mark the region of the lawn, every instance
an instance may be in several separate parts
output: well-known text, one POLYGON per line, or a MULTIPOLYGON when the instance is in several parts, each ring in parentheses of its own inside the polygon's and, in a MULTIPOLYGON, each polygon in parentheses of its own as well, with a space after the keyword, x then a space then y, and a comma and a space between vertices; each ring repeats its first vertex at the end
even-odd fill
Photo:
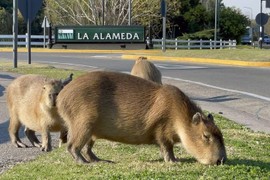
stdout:
MULTIPOLYGON (((103 140, 98 140, 93 149, 97 156, 105 160, 110 160, 115 163, 98 162, 85 165, 77 165, 67 151, 65 146, 61 148, 55 148, 52 152, 44 153, 35 160, 15 165, 13 168, 0 175, 0 179, 94 179, 227 179, 261 179, 270 180, 270 135, 264 133, 254 132, 219 115, 214 115, 216 123, 220 128, 223 133, 227 152, 228 160, 224 165, 218 166, 208 166, 200 164, 183 149, 180 144, 174 147, 175 154, 181 161, 177 163, 165 163, 160 156, 158 147, 151 145, 138 145, 140 146, 129 145, 103 140)), ((21 63, 18 69, 13 69, 11 63, 0 63, 0 71, 10 71, 18 73, 22 73, 43 74, 51 77, 62 78, 66 78, 72 71, 76 77, 86 72, 63 69, 59 69, 49 66, 36 64, 30 66, 21 63)))
POLYGON ((174 163, 165 163, 160 156, 158 147, 150 145, 138 145, 140 146, 129 145, 103 140, 98 140, 93 149, 97 156, 105 160, 112 160, 114 163, 99 162, 86 165, 77 165, 68 152, 65 147, 55 149, 51 152, 43 154, 35 160, 17 165, 0 176, 0 179, 225 179, 262 179, 269 180, 270 176, 270 134, 256 133, 227 119, 219 115, 215 115, 215 121, 222 131, 225 139, 225 143, 227 151, 228 159, 225 165, 217 166, 208 166, 200 164, 193 158, 185 152, 181 145, 176 145, 174 150, 176 155, 180 160, 180 162, 174 163))

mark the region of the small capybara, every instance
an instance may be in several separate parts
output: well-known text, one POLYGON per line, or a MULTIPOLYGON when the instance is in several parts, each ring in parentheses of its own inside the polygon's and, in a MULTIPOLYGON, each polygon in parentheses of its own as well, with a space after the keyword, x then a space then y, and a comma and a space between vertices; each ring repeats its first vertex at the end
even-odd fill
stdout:
POLYGON ((68 78, 64 81, 53 79, 48 78, 44 76, 38 75, 23 75, 11 82, 7 89, 7 103, 10 117, 9 132, 12 144, 13 144, 17 147, 27 147, 27 145, 21 142, 18 133, 21 125, 25 125, 25 134, 32 144, 37 147, 41 147, 41 151, 49 151, 52 149, 51 142, 50 132, 56 132, 60 131, 60 145, 66 141, 66 130, 60 117, 57 110, 56 103, 56 98, 59 93, 62 89, 64 85, 71 81, 72 77, 68 78), (42 143, 40 143, 35 134, 35 132, 40 132, 42 137, 42 143))
POLYGON ((222 133, 215 124, 211 114, 207 116, 203 114, 202 110, 181 91, 177 87, 170 85, 161 85, 141 78, 126 74, 114 72, 97 71, 88 73, 79 77, 67 85, 60 93, 57 99, 57 105, 59 113, 65 122, 68 129, 68 150, 77 162, 82 163, 99 160, 92 151, 95 140, 100 138, 130 144, 155 144, 159 145, 165 161, 176 161, 173 150, 174 143, 182 142, 183 147, 201 163, 211 165, 224 163, 226 159, 226 153, 222 133), (86 153, 84 156, 80 153, 83 147, 86 147, 86 153))
POLYGON ((160 72, 157 68, 152 62, 148 61, 146 57, 139 57, 135 62, 133 66, 131 71, 131 75, 132 75, 143 78, 144 79, 155 82, 161 84, 162 84, 162 79, 161 81, 162 76, 160 72))

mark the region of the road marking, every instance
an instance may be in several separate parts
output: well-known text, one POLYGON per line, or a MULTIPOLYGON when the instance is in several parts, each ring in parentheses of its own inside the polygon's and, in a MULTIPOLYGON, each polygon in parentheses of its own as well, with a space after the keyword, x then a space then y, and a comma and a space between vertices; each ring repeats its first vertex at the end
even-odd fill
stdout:
MULTIPOLYGON (((230 92, 237 93, 253 97, 264 100, 270 102, 270 98, 263 96, 251 93, 250 93, 243 91, 235 90, 231 89, 223 88, 216 86, 203 83, 194 81, 188 80, 177 78, 165 76, 162 76, 162 78, 174 80, 179 81, 190 83, 196 84, 199 85, 216 89, 230 92)), ((101 69, 98 67, 92 66, 79 64, 65 63, 54 62, 44 61, 39 61, 39 62, 43 63, 42 62, 54 64, 61 64, 70 66, 85 67, 97 69, 101 69)), ((124 71, 121 72, 130 74, 130 72, 124 71)))
POLYGON ((189 66, 185 65, 173 64, 161 64, 158 63, 154 65, 162 69, 173 70, 189 69, 204 69, 209 67, 197 66, 189 66))
POLYGON ((108 56, 100 55, 95 55, 90 57, 99 58, 108 58, 108 56))
POLYGON ((82 67, 86 67, 90 68, 99 69, 98 67, 86 65, 80 64, 66 63, 53 62, 49 61, 38 61, 36 62, 43 63, 53 64, 66 65, 71 66, 82 67))
POLYGON ((163 78, 168 79, 179 81, 190 83, 191 83, 203 86, 212 88, 216 89, 230 92, 237 93, 253 97, 264 100, 270 102, 270 98, 263 96, 251 93, 250 93, 243 91, 236 90, 224 88, 219 87, 203 83, 194 81, 188 80, 177 78, 170 77, 164 76, 163 77, 163 78))

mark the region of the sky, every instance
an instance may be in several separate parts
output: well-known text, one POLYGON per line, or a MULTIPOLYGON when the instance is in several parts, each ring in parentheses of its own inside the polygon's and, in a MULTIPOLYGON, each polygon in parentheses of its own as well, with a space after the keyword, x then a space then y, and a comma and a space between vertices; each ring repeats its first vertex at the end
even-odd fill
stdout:
MULTIPOLYGON (((261 0, 222 0, 222 1, 226 7, 235 7, 240 9, 243 14, 250 18, 255 19, 256 16, 259 12, 260 14, 260 6, 261 0)), ((265 8, 265 1, 262 1, 262 12, 265 13, 270 13, 270 8, 265 8)))

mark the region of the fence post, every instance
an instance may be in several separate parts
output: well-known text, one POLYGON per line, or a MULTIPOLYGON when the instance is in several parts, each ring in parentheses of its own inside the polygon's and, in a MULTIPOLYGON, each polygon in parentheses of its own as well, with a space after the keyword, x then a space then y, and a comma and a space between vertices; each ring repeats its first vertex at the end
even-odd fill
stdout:
POLYGON ((202 39, 200 39, 200 49, 202 49, 202 39))
POLYGON ((190 51, 190 39, 188 39, 188 48, 190 51))
POLYGON ((28 39, 27 36, 28 38, 28 33, 26 33, 25 36, 25 47, 28 48, 28 39))
POLYGON ((220 41, 220 49, 223 49, 223 43, 221 38, 220 41))
POLYGON ((236 48, 236 42, 237 44, 236 40, 233 40, 233 47, 236 48))
POLYGON ((179 49, 178 48, 178 45, 177 38, 175 38, 175 50, 179 49))
POLYGON ((210 44, 210 49, 212 49, 212 39, 210 39, 209 46, 210 44))
POLYGON ((229 40, 229 49, 231 49, 232 43, 230 39, 229 40))
POLYGON ((163 36, 161 39, 161 46, 162 44, 161 48, 163 51, 164 46, 163 43, 164 45, 163 36))

